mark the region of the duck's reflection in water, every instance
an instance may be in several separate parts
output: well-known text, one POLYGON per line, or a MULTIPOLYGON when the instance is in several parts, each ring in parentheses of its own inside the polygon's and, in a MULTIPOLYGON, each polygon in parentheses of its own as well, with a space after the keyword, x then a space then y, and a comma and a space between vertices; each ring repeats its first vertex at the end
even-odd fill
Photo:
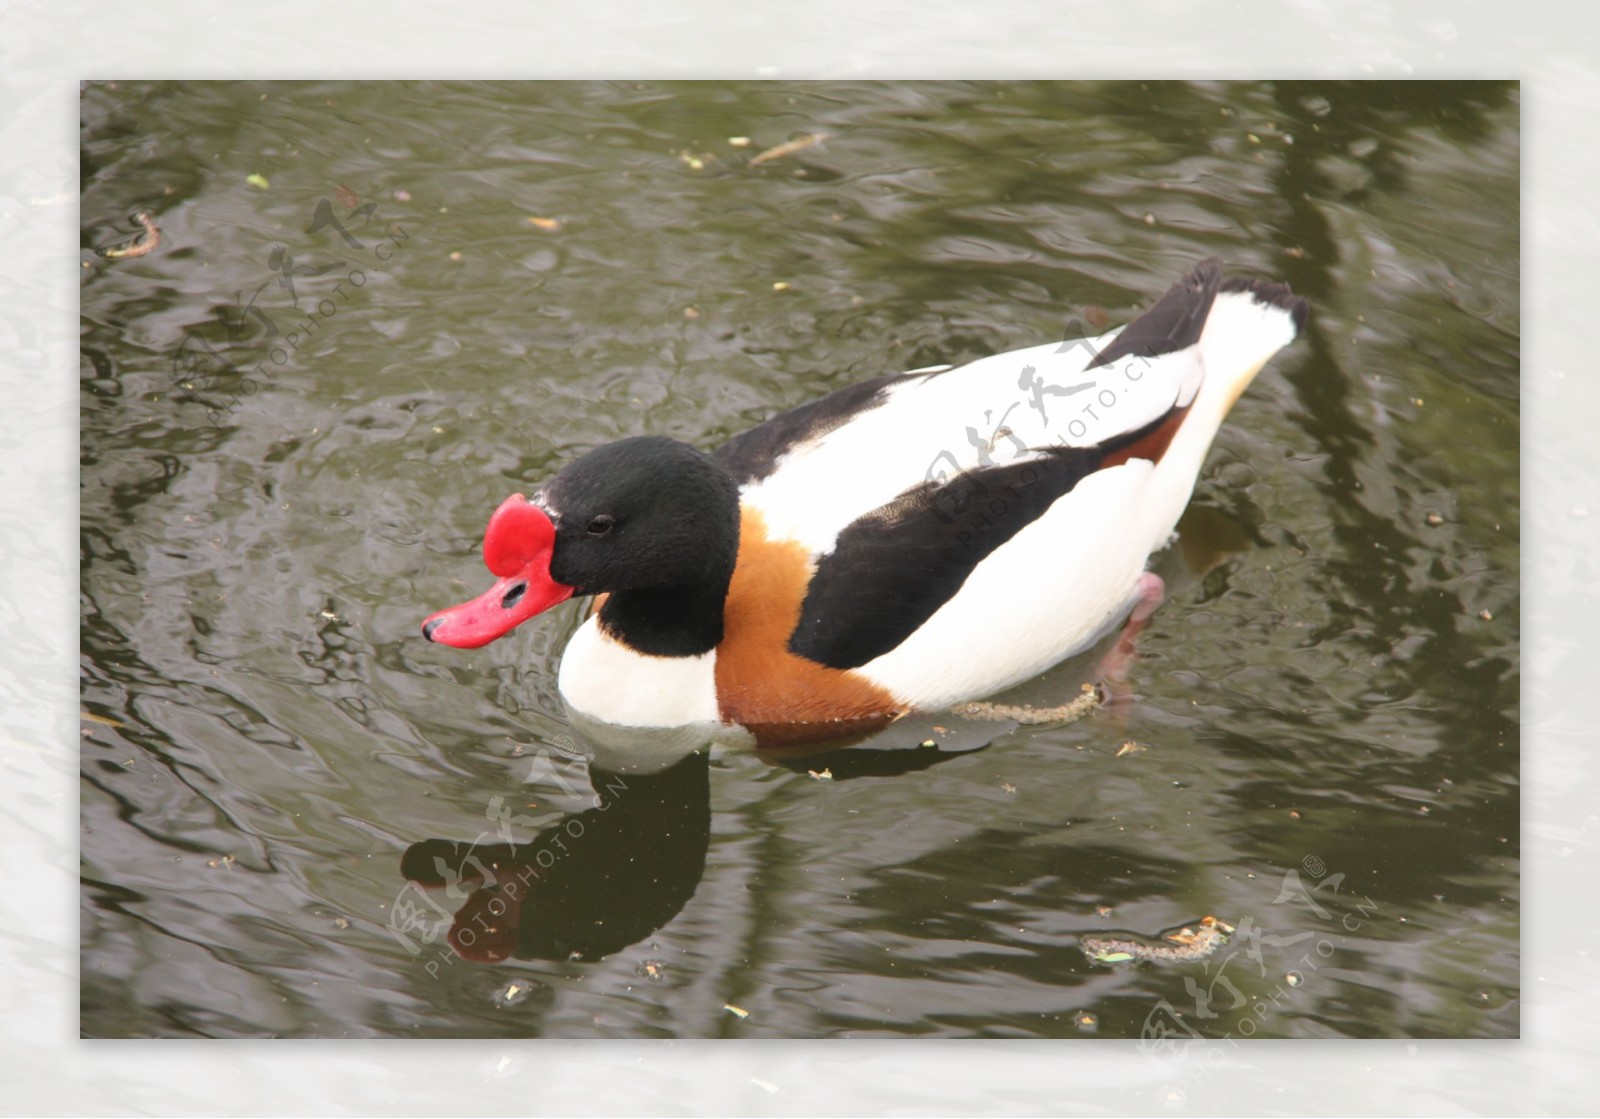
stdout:
POLYGON ((660 928, 684 907, 703 875, 710 832, 708 755, 697 751, 659 772, 622 774, 589 768, 598 803, 547 828, 530 842, 490 844, 431 839, 412 844, 401 857, 404 876, 422 887, 445 887, 454 898, 470 889, 448 932, 448 944, 463 958, 490 964, 512 958, 596 960, 635 943, 660 928))
MULTIPOLYGON (((589 774, 596 805, 557 821, 526 843, 428 839, 412 844, 402 856, 401 873, 418 888, 445 891, 446 900, 461 903, 452 915, 431 898, 425 905, 450 924, 445 938, 458 957, 485 964, 515 959, 597 960, 639 942, 664 926, 686 906, 704 874, 711 827, 708 752, 698 750, 651 772, 608 770, 590 762, 589 774)), ((986 741, 954 748, 825 748, 760 752, 766 763, 841 780, 907 774, 985 747, 986 741)))

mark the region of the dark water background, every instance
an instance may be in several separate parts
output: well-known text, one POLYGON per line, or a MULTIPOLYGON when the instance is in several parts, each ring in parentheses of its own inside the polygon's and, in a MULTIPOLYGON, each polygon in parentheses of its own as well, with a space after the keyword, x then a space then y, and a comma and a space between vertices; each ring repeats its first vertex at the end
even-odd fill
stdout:
MULTIPOLYGON (((689 1036, 1507 1037, 1518 1034, 1518 96, 1515 84, 115 84, 82 93, 83 1034, 90 1036, 689 1036), (426 645, 419 617, 480 588, 478 544, 489 511, 587 448, 624 435, 661 432, 708 447, 771 414, 867 376, 1059 338, 1092 304, 1122 323, 1196 260, 1215 253, 1243 273, 1287 280, 1313 303, 1312 327, 1254 383, 1217 439, 1175 547, 1156 560, 1170 596, 1141 640, 1132 714, 921 751, 870 749, 788 761, 719 753, 652 775, 591 772, 562 714, 553 679, 574 606, 472 654, 426 645), (1207 963, 1110 967, 1087 961, 1077 938, 1117 930, 1149 937, 1212 913, 1241 931, 1207 963), (163 244, 147 257, 106 260, 140 207, 153 213, 163 244), (491 890, 530 866, 546 870, 510 933, 491 890), (752 166, 758 151, 817 132, 824 142, 752 166)), ((1042 694, 1077 680, 1092 656, 1051 675, 1042 694)))

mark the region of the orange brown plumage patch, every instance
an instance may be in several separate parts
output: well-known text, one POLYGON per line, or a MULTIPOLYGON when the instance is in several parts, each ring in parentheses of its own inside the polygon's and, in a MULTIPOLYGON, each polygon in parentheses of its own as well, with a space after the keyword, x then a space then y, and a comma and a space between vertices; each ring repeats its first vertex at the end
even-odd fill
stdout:
POLYGON ((724 609, 724 637, 717 650, 715 672, 720 718, 749 728, 759 741, 794 741, 867 729, 890 722, 904 714, 906 709, 881 687, 850 671, 828 667, 790 652, 789 640, 798 622, 812 571, 808 551, 798 542, 771 539, 760 513, 744 509, 737 561, 724 609))
POLYGON ((1102 460, 1101 469, 1123 464, 1134 458, 1145 459, 1153 463, 1159 462, 1188 414, 1190 406, 1172 409, 1159 425, 1135 441, 1117 449, 1102 460))

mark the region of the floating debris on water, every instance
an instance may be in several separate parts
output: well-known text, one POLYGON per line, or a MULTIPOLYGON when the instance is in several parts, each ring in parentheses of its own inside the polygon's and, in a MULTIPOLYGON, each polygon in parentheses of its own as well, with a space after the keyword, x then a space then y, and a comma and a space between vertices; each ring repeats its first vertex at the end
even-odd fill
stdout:
POLYGON ((1096 1032, 1098 1027, 1098 1019, 1096 1015, 1086 1010, 1077 1012, 1073 1017, 1074 1024, 1083 1032, 1090 1033, 1096 1032))
POLYGON ((270 189, 270 184, 268 179, 258 173, 253 173, 246 177, 246 183, 262 190, 266 190, 270 189))
POLYGON ((1093 683, 1084 683, 1079 697, 1062 706, 1046 708, 978 702, 960 704, 951 709, 952 713, 969 718, 1000 721, 1011 720, 1026 725, 1038 725, 1050 723, 1069 723, 1082 718, 1094 710, 1100 703, 1099 691, 1093 683))
POLYGON ((1132 740, 1128 740, 1123 742, 1117 751, 1115 756, 1119 757, 1147 750, 1147 746, 1132 740))
POLYGON ((161 234, 150 213, 142 210, 133 215, 132 220, 143 228, 144 232, 137 237, 120 245, 100 251, 102 256, 109 259, 122 259, 142 257, 157 249, 161 242, 161 234))
POLYGON ((352 210, 359 205, 360 199, 358 194, 352 189, 342 184, 335 184, 334 192, 336 199, 341 206, 352 210))
POLYGON ((730 1003, 725 1003, 722 1009, 732 1014, 741 1020, 749 1018, 749 1011, 730 1003))
POLYGON ((738 148, 742 148, 749 147, 752 142, 751 138, 747 136, 731 136, 727 141, 730 146, 738 148))
POLYGON ((1429 526, 1436 527, 1444 523, 1444 518, 1436 512, 1428 512, 1425 517, 1425 521, 1429 526))
POLYGON ((803 136, 767 149, 751 158, 748 165, 752 167, 796 153, 819 143, 828 137, 828 133, 817 133, 803 136))
POLYGON ((808 774, 812 779, 819 780, 833 780, 833 775, 831 769, 825 768, 821 771, 808 769, 808 774))
POLYGON ((556 231, 562 229, 562 223, 559 219, 537 216, 530 216, 525 220, 536 228, 546 231, 556 231))
POLYGON ((657 960, 645 960, 639 968, 639 974, 654 982, 659 982, 665 977, 666 969, 664 962, 657 960))
POLYGON ((1297 988, 1302 985, 1304 980, 1300 973, 1291 971, 1286 975, 1285 980, 1288 985, 1293 988, 1297 988))
POLYGON ((1094 962, 1108 964, 1123 963, 1138 960, 1167 963, 1190 962, 1207 958, 1226 942, 1235 928, 1209 915, 1200 921, 1197 928, 1188 926, 1164 936, 1172 945, 1152 944, 1129 937, 1103 936, 1080 937, 1080 948, 1094 962))
POLYGON ((1001 787, 1006 794, 1015 794, 1017 791, 1017 786, 1008 782, 1004 782, 1001 787))
POLYGON ((1103 944, 1097 944, 1091 952, 1090 945, 1084 944, 1084 951, 1096 962, 1109 964, 1114 963, 1127 962, 1138 958, 1135 954, 1118 947, 1110 942, 1103 944))
POLYGON ((531 984, 513 980, 507 984, 494 994, 493 999, 496 1006, 502 1009, 508 1008, 525 1000, 533 988, 531 984))

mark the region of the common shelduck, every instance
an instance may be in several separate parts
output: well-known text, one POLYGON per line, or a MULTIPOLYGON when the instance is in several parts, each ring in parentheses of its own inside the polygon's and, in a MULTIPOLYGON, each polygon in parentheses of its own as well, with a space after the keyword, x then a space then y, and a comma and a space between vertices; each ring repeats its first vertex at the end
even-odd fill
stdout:
POLYGON ((603 446, 571 462, 531 498, 509 496, 488 522, 482 554, 497 582, 480 597, 429 616, 421 627, 429 640, 467 649, 482 646, 572 596, 599 596, 564 652, 557 683, 575 721, 590 734, 625 731, 711 741, 730 736, 780 742, 857 732, 1001 691, 1086 648, 1126 616, 1148 584, 1146 560, 1170 540, 1220 422, 1258 371, 1305 323, 1308 305, 1282 284, 1223 277, 1219 260, 1203 261, 1129 325, 1096 338, 1033 346, 950 367, 925 368, 857 383, 769 420, 708 453, 669 438, 642 435, 603 446))

